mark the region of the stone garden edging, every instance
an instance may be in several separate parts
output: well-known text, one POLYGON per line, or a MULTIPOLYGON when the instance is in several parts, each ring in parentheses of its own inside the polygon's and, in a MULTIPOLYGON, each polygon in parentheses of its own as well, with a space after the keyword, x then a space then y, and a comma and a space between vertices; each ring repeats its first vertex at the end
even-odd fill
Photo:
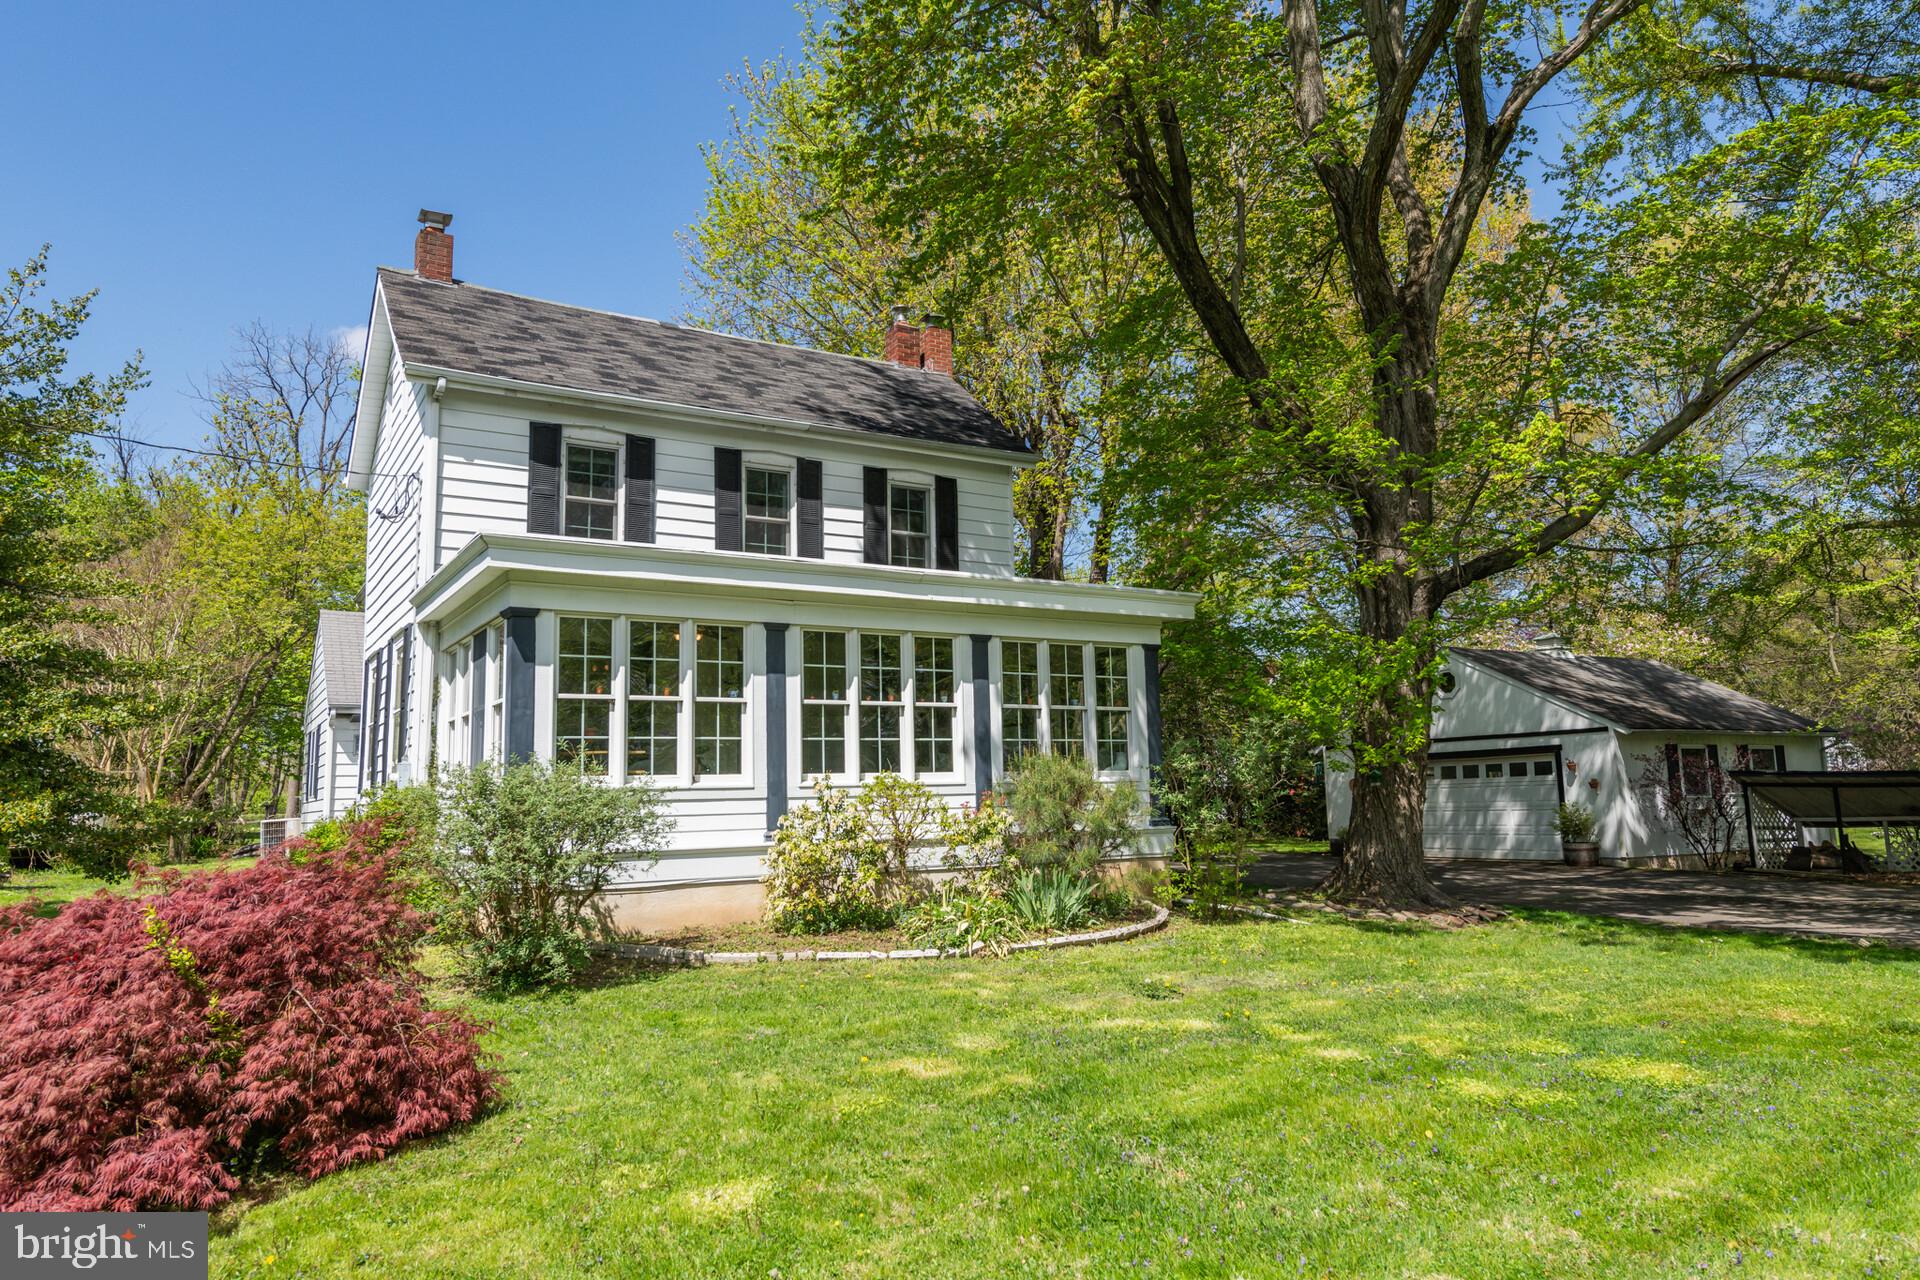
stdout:
MULTIPOLYGON (((874 951, 799 950, 748 952, 713 952, 649 943, 599 942, 592 945, 595 951, 620 958, 681 967, 704 967, 710 965, 745 965, 776 962, 883 961, 972 957, 989 948, 982 942, 966 948, 939 949, 933 948, 874 951)), ((1048 937, 1011 944, 1006 950, 1008 954, 1124 941, 1160 929, 1169 921, 1169 909, 1156 905, 1150 918, 1100 930, 1048 937)))

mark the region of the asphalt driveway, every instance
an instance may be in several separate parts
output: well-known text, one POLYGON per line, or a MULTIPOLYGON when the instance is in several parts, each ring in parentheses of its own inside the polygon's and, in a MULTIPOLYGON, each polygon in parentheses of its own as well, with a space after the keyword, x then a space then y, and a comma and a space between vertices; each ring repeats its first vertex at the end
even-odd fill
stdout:
MULTIPOLYGON (((1920 949, 1920 887, 1755 874, 1716 875, 1607 868, 1577 869, 1549 863, 1447 860, 1429 863, 1438 881, 1452 895, 1466 902, 1609 916, 1644 923, 1682 927, 1749 930, 1878 942, 1920 949)), ((1326 875, 1332 864, 1330 857, 1271 856, 1257 863, 1248 878, 1257 888, 1308 889, 1326 875)))

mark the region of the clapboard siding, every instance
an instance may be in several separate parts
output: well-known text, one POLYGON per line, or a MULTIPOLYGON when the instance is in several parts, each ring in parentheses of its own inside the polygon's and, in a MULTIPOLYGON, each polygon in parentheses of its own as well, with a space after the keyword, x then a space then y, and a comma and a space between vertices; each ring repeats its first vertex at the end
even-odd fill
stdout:
POLYGON ((827 561, 861 562, 861 472, 868 464, 909 471, 920 479, 945 474, 957 480, 960 568, 968 572, 1011 574, 1015 542, 1011 500, 1012 469, 1005 463, 913 456, 911 444, 777 437, 750 429, 696 428, 643 413, 585 412, 539 401, 448 394, 440 415, 441 480, 437 563, 444 563, 476 534, 527 530, 527 428, 530 421, 551 421, 612 435, 640 434, 656 441, 656 547, 709 551, 714 545, 713 449, 718 445, 742 449, 749 467, 761 459, 818 458, 822 463, 823 538, 827 561))
MULTIPOLYGON (((426 484, 433 483, 423 426, 428 396, 426 385, 409 380, 396 359, 383 409, 368 493, 367 551, 364 593, 365 644, 368 654, 384 648, 414 619, 411 597, 424 580, 422 498, 426 484)), ((420 729, 430 668, 422 670, 427 647, 417 642, 412 646, 413 670, 405 675, 395 669, 391 683, 397 698, 404 688, 412 705, 413 723, 403 737, 410 756, 420 757, 424 736, 420 729)), ((411 771, 395 760, 388 773, 395 780, 405 780, 411 771)))

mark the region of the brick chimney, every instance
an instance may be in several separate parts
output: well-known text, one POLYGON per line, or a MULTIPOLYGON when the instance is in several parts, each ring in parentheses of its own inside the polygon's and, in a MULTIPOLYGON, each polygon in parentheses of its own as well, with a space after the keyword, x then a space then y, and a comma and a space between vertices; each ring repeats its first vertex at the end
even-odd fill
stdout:
POLYGON ((421 278, 451 283, 453 279, 453 238, 447 230, 453 215, 421 208, 418 218, 422 226, 416 237, 414 271, 421 278))
POLYGON ((928 370, 950 376, 953 371, 953 332, 947 319, 939 313, 929 312, 922 317, 923 328, 920 337, 920 366, 928 370))
POLYGON ((921 330, 909 322, 910 309, 905 306, 894 306, 892 311, 890 323, 886 333, 883 352, 884 358, 891 362, 915 368, 921 366, 921 330))

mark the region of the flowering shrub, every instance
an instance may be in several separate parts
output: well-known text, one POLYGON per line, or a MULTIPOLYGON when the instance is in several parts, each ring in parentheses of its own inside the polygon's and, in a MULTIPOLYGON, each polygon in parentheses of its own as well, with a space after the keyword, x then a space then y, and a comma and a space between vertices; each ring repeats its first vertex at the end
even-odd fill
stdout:
POLYGON ((477 1023, 426 1006, 411 959, 423 927, 390 874, 387 856, 367 856, 365 846, 386 834, 360 823, 340 851, 305 850, 301 859, 273 857, 244 870, 159 877, 160 892, 145 900, 99 893, 41 921, 19 907, 0 911, 0 1209, 17 1210, 212 1208, 226 1201, 237 1187, 236 1170, 279 1165, 313 1178, 473 1118, 496 1096, 497 1080, 479 1061, 477 1023))
POLYGON ((843 929, 880 929, 892 924, 912 892, 910 853, 939 833, 943 810, 936 796, 926 786, 884 773, 856 791, 835 788, 823 778, 815 784, 815 798, 784 814, 767 859, 767 916, 776 929, 791 933, 825 933, 843 929))

